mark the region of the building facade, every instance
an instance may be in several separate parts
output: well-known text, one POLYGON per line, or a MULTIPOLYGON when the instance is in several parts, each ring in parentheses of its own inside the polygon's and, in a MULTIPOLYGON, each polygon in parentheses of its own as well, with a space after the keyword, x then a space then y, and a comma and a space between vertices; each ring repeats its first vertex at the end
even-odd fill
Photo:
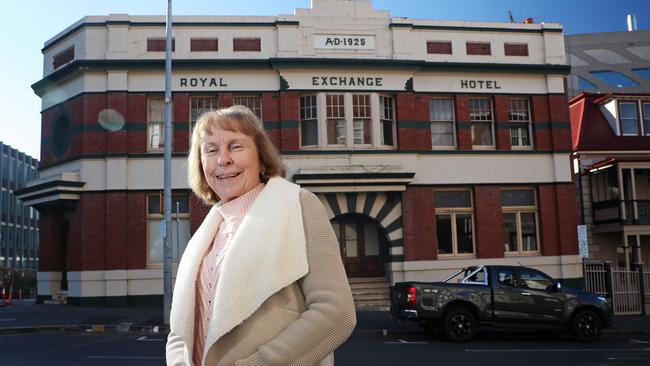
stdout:
POLYGON ((568 88, 569 97, 576 97, 580 92, 595 93, 650 93, 650 30, 634 30, 629 31, 568 35, 565 38, 568 60, 571 66, 571 75, 569 79, 568 88))
POLYGON ((603 94, 582 93, 571 100, 570 105, 574 152, 574 170, 577 175, 578 199, 580 221, 585 225, 589 254, 589 259, 609 261, 616 266, 630 268, 650 263, 650 94, 607 93, 603 94))
POLYGON ((31 180, 38 178, 39 160, 0 142, 0 288, 5 289, 5 295, 9 294, 9 288, 13 286, 16 291, 23 290, 24 296, 32 296, 35 292, 35 282, 39 259, 39 215, 35 209, 26 205, 16 197, 16 192, 22 188, 31 180))
MULTIPOLYGON (((387 12, 373 10, 370 1, 314 0, 311 9, 296 9, 295 14, 270 17, 232 17, 210 16, 174 17, 173 86, 173 154, 172 171, 175 261, 208 210, 190 193, 185 178, 185 162, 193 123, 203 111, 241 103, 258 114, 280 151, 290 179, 317 194, 327 210, 341 245, 342 257, 349 277, 385 277, 391 282, 407 280, 437 280, 460 266, 488 263, 527 264, 569 281, 582 277, 577 245, 575 197, 569 159, 571 144, 565 79, 568 72, 562 28, 559 24, 525 24, 422 20, 392 17, 387 12)), ((83 18, 47 42, 44 48, 44 78, 32 86, 43 101, 41 178, 20 195, 41 211, 41 259, 39 271, 39 296, 44 299, 66 291, 70 303, 136 303, 162 300, 162 246, 159 236, 163 163, 164 17, 113 15, 83 18)))

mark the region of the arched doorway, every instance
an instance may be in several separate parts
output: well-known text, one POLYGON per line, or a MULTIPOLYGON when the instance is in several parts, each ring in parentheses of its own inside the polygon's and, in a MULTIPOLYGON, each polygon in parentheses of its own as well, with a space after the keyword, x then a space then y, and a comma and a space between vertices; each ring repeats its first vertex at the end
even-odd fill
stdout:
POLYGON ((333 228, 340 245, 341 253, 346 272, 348 277, 380 277, 385 275, 385 268, 384 264, 388 256, 388 248, 386 231, 374 220, 365 215, 359 214, 351 213, 338 216, 331 220, 333 228))

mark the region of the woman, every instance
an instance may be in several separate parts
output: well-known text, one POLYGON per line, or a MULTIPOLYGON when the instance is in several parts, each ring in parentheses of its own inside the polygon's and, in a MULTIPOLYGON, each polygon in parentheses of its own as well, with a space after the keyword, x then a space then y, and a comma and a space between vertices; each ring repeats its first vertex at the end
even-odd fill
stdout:
POLYGON ((349 337, 356 323, 353 301, 340 256, 338 244, 322 204, 313 194, 284 179, 285 171, 278 153, 259 120, 249 109, 239 106, 202 114, 194 129, 188 163, 188 183, 198 197, 213 206, 188 244, 179 266, 174 289, 166 356, 168 365, 333 365, 333 351, 349 337))

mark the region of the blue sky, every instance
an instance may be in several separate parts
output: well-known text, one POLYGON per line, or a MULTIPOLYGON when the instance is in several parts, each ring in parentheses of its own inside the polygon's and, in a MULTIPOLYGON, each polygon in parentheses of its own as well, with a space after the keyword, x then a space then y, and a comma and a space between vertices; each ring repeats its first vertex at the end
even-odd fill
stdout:
MULTIPOLYGON (((40 100, 29 87, 42 77, 42 58, 41 49, 45 41, 86 15, 105 15, 111 13, 126 13, 134 15, 163 15, 166 11, 167 0, 23 0, 19 1, 3 1, 0 10, 0 44, 3 49, 0 59, 0 98, 3 116, 0 120, 0 141, 36 157, 40 157, 40 100)), ((626 15, 631 12, 637 15, 639 29, 650 29, 650 2, 646 0, 619 0, 614 2, 602 0, 581 1, 563 0, 492 0, 455 0, 451 1, 429 0, 373 0, 373 8, 377 10, 387 10, 394 16, 414 18, 483 21, 507 21, 509 10, 518 22, 530 16, 537 22, 558 22, 563 24, 567 34, 575 34, 626 30, 626 15)), ((310 0, 257 0, 235 1, 201 0, 174 0, 173 13, 177 15, 267 15, 292 14, 294 8, 310 8, 310 0)))

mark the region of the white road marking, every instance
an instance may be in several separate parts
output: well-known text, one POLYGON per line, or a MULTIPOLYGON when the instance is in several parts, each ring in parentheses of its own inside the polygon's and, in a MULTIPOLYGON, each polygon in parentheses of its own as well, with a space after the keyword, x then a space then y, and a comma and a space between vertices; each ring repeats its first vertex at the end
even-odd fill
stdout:
POLYGON ((634 344, 646 344, 650 343, 650 341, 646 341, 634 339, 629 339, 629 343, 634 344))
POLYGON ((387 341, 383 343, 388 344, 427 344, 430 342, 416 342, 418 341, 412 342, 406 341, 402 339, 398 339, 397 341, 387 341))
POLYGON ((591 348, 579 349, 545 349, 539 348, 541 349, 465 349, 466 352, 620 352, 643 351, 650 351, 650 348, 636 349, 622 349, 618 348, 614 349, 591 348))
POLYGON ((138 338, 137 337, 137 341, 164 341, 164 339, 154 338, 147 338, 147 336, 142 336, 138 338))
POLYGON ((145 356, 85 356, 85 358, 94 359, 157 359, 165 359, 165 357, 145 356))
POLYGON ((19 319, 15 318, 0 318, 0 321, 7 321, 5 322, 11 321, 15 321, 19 319))
POLYGON ((611 360, 650 360, 650 357, 646 358, 636 358, 632 357, 624 358, 615 358, 611 357, 606 359, 611 360))

